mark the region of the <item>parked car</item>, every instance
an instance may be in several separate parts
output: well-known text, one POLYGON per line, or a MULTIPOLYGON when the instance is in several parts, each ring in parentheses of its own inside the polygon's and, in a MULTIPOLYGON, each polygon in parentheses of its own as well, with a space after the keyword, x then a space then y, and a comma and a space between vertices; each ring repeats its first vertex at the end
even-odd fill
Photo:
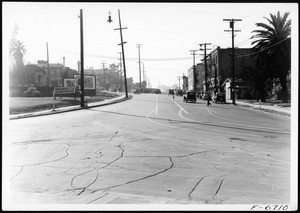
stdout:
POLYGON ((160 89, 156 89, 151 92, 153 94, 161 94, 161 90, 160 89))
POLYGON ((174 90, 173 89, 169 89, 169 95, 174 95, 174 90))
POLYGON ((225 93, 221 92, 217 93, 216 92, 216 96, 214 102, 216 103, 220 102, 221 103, 225 103, 226 102, 225 93))
POLYGON ((183 96, 183 90, 178 90, 176 95, 179 96, 183 96))
POLYGON ((183 97, 183 101, 186 102, 191 102, 196 103, 196 93, 193 91, 188 91, 186 95, 183 97))
POLYGON ((38 91, 36 87, 29 87, 25 92, 24 90, 23 96, 26 97, 41 97, 41 93, 38 91))
POLYGON ((140 94, 140 90, 136 89, 138 90, 134 90, 134 94, 140 94))

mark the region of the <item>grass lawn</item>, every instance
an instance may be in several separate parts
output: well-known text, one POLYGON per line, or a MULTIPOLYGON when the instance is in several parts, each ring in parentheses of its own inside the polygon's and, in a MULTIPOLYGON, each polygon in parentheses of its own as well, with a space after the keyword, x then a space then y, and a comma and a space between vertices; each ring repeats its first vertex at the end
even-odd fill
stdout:
MULTIPOLYGON (((41 111, 46 110, 51 110, 53 106, 53 97, 43 97, 45 98, 37 97, 32 97, 28 98, 24 97, 10 97, 9 100, 9 114, 11 115, 41 111)), ((81 103, 81 98, 79 97, 78 96, 75 100, 74 97, 65 97, 59 98, 61 97, 57 96, 55 102, 55 107, 58 108, 72 106, 80 105, 81 103)), ((100 102, 105 100, 114 98, 120 96, 119 94, 115 93, 101 93, 96 96, 85 96, 84 100, 88 102, 88 103, 95 102, 100 102)))

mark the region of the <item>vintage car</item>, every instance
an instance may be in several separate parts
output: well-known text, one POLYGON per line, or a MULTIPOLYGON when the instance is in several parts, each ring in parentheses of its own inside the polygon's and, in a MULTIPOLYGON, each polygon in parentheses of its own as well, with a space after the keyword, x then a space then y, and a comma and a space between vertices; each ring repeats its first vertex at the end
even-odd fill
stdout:
POLYGON ((220 102, 221 103, 225 103, 226 102, 225 93, 221 92, 217 93, 216 92, 216 96, 214 102, 216 103, 220 102))
POLYGON ((183 96, 183 101, 186 102, 191 102, 195 103, 196 101, 196 93, 193 91, 188 91, 184 97, 183 96))
POLYGON ((134 90, 134 94, 140 94, 140 90, 139 89, 135 89, 137 90, 134 90))
POLYGON ((38 91, 36 87, 29 87, 25 92, 24 90, 23 96, 26 97, 41 97, 41 93, 38 91))

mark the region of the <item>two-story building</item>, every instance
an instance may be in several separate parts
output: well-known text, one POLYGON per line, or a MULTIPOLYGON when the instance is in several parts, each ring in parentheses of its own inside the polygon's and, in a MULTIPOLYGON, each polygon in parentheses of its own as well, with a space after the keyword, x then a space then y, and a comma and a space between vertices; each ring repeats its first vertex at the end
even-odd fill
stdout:
MULTIPOLYGON (((203 63, 199 63, 195 65, 195 75, 196 83, 195 81, 196 86, 196 90, 197 94, 199 92, 201 93, 204 89, 202 84, 199 83, 202 82, 204 78, 203 74, 204 69, 204 65, 203 63)), ((187 75, 188 81, 188 90, 194 90, 194 70, 193 66, 189 68, 188 73, 188 77, 187 75)))

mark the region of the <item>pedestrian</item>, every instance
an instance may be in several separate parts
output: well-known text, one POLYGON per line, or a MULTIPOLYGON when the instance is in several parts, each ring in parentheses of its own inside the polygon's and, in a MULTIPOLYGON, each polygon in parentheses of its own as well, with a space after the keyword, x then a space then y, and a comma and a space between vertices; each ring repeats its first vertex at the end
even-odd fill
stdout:
POLYGON ((210 106, 212 104, 210 102, 211 98, 210 94, 208 94, 207 101, 207 106, 210 106))

